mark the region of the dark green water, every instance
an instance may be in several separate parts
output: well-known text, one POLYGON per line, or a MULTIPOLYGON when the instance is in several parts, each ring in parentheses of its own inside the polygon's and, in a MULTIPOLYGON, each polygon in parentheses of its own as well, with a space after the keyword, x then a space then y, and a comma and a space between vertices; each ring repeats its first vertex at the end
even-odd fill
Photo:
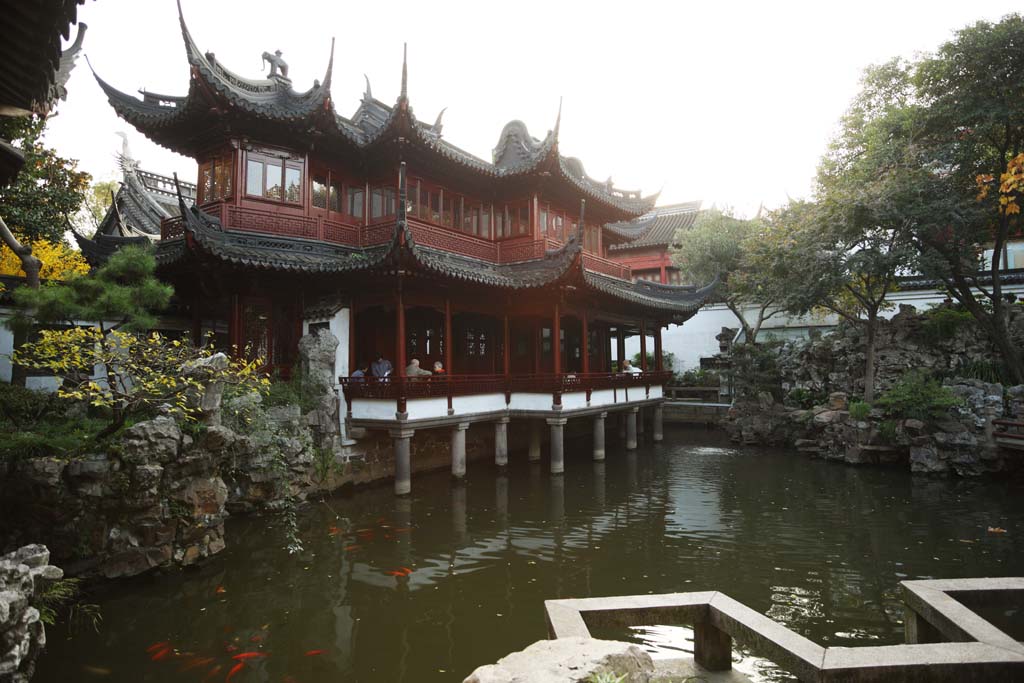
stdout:
MULTIPOLYGON (((582 444, 569 444, 565 475, 553 477, 517 453, 503 476, 490 464, 471 462, 465 486, 453 485, 445 472, 414 476, 412 498, 397 500, 385 486, 311 505, 299 517, 306 553, 289 557, 280 525, 273 516, 230 519, 227 550, 201 570, 123 583, 95 596, 105 618, 99 633, 51 628, 49 647, 39 665, 36 681, 224 681, 237 653, 262 652, 232 678, 232 683, 422 682, 459 681, 473 669, 545 636, 543 599, 718 589, 822 644, 853 646, 902 642, 902 612, 897 583, 906 578, 1024 575, 1024 500, 1018 484, 1001 480, 969 481, 914 477, 903 471, 853 468, 770 451, 734 448, 707 432, 669 429, 664 443, 627 454, 610 438, 608 460, 594 464, 582 444), (154 662, 146 648, 163 640, 175 648, 154 662), (988 534, 989 526, 1006 528, 1007 534, 988 534)), ((658 628, 624 633, 666 654, 687 648, 684 629, 658 628)))

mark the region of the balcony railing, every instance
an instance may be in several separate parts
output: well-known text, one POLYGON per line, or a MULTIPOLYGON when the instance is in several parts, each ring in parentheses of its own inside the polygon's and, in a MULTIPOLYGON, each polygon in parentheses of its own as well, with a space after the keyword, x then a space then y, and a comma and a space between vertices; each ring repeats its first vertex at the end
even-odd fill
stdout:
MULTIPOLYGON (((232 205, 222 201, 200 205, 203 211, 219 219, 224 229, 317 240, 356 247, 374 246, 386 243, 392 237, 394 230, 394 218, 379 219, 366 226, 331 220, 318 216, 309 217, 265 211, 232 205)), ((537 240, 526 237, 495 241, 412 219, 408 220, 414 238, 419 244, 495 263, 512 263, 542 258, 546 251, 559 248, 563 243, 548 237, 537 240)), ((631 279, 630 267, 584 251, 584 266, 592 271, 627 280, 631 279)), ((161 239, 176 239, 184 236, 182 217, 165 218, 161 225, 161 239)))
POLYGON ((394 412, 409 414, 411 419, 450 416, 484 411, 578 409, 598 406, 609 406, 662 397, 661 387, 671 380, 671 372, 647 372, 638 374, 616 373, 587 373, 500 375, 438 375, 417 377, 361 378, 340 378, 349 418, 378 420, 391 418, 391 409, 382 410, 370 404, 379 406, 381 401, 395 401, 394 412), (482 403, 478 397, 468 404, 458 399, 471 396, 487 398, 482 403), (446 413, 443 404, 432 403, 430 399, 446 400, 446 413))

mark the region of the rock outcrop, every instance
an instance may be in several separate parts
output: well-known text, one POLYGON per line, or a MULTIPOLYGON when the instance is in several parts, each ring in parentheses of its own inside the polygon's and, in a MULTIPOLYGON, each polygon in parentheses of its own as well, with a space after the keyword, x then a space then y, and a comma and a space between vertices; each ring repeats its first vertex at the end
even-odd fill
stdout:
POLYGON ((49 552, 45 546, 29 545, 9 554, 0 556, 0 683, 27 683, 33 675, 36 660, 45 645, 45 633, 38 609, 32 606, 34 599, 51 583, 62 578, 64 573, 58 568, 49 564, 49 552))
MULTIPOLYGON (((761 390, 756 397, 736 400, 724 425, 734 441, 749 444, 787 445, 809 455, 856 464, 897 464, 918 472, 971 476, 1017 468, 1017 458, 998 448, 993 437, 994 421, 1001 418, 1024 419, 1024 386, 1005 387, 999 383, 957 376, 957 372, 992 374, 995 355, 972 321, 960 318, 963 324, 945 327, 939 335, 927 316, 917 314, 912 306, 901 306, 899 314, 881 324, 877 348, 876 396, 893 386, 909 371, 923 371, 939 378, 960 404, 931 420, 887 418, 881 410, 861 406, 856 416, 850 414, 850 398, 863 392, 864 332, 857 326, 841 324, 833 334, 800 343, 788 343, 778 351, 778 387, 761 390)), ((1015 313, 1012 330, 1024 336, 1024 315, 1015 313)))
POLYGON ((610 674, 624 683, 647 683, 655 677, 655 665, 649 654, 636 645, 622 642, 582 638, 563 638, 535 642, 522 651, 512 653, 499 660, 496 664, 481 666, 466 678, 463 683, 589 683, 595 675, 610 674))

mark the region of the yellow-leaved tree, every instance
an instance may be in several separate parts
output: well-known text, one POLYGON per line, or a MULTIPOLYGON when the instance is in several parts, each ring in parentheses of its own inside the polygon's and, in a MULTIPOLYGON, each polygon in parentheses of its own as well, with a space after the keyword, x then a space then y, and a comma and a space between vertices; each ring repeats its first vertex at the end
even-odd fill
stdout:
MULTIPOLYGON (((43 238, 30 242, 33 255, 41 261, 39 276, 41 279, 62 280, 72 275, 83 275, 89 272, 89 266, 80 252, 60 242, 52 242, 43 238)), ((22 267, 22 259, 7 246, 3 244, 0 248, 0 275, 25 277, 25 273, 22 267)), ((22 244, 30 244, 26 240, 18 236, 22 244)))

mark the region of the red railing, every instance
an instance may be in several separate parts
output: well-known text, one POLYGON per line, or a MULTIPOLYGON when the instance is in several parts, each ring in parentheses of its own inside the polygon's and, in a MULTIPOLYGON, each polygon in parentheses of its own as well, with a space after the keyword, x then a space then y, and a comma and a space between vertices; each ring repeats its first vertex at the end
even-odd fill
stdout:
MULTIPOLYGON (((356 225, 317 217, 310 217, 279 213, 237 206, 221 201, 201 205, 202 210, 218 218, 225 229, 320 240, 350 246, 373 246, 387 243, 394 234, 394 217, 388 217, 368 226, 356 225)), ((546 251, 558 249, 563 243, 549 237, 536 240, 525 237, 494 241, 416 220, 410 218, 409 223, 415 240, 423 245, 495 263, 512 263, 542 258, 546 251)), ((631 279, 630 267, 588 252, 583 252, 584 266, 592 271, 627 280, 631 279)), ((164 219, 161 224, 161 237, 166 240, 184 236, 181 216, 164 219)))
POLYGON ((584 267, 589 270, 622 279, 631 280, 631 267, 599 256, 588 252, 584 252, 583 257, 584 267))

